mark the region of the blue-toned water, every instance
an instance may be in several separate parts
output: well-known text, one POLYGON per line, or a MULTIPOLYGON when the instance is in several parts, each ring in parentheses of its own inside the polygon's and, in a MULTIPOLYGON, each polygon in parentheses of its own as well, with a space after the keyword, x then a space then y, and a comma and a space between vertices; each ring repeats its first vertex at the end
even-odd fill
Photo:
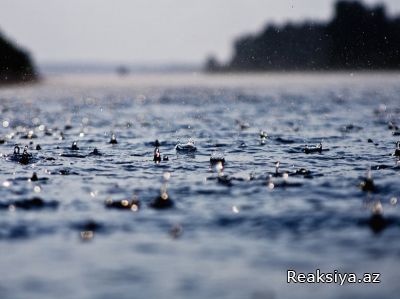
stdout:
POLYGON ((393 154, 400 136, 392 135, 400 121, 400 75, 396 73, 355 74, 282 74, 261 75, 138 75, 123 77, 96 75, 53 77, 33 86, 0 88, 0 299, 85 298, 253 298, 396 298, 399 292, 398 275, 400 252, 400 211, 396 201, 400 196, 400 164, 393 154), (312 273, 318 268, 326 272, 381 272, 381 284, 296 284, 286 284, 286 269, 312 273), (175 151, 177 142, 186 143, 190 137, 194 140, 197 151, 188 153, 175 151), (372 169, 374 192, 363 191, 359 185, 365 179, 368 168, 372 169), (153 162, 153 153, 156 139, 162 156, 167 155, 169 161, 153 162), (162 209, 154 202, 166 195, 174 207, 162 209), (209 164, 211 156, 225 159, 224 167, 209 164), (323 150, 305 154, 305 145, 312 149, 321 142, 323 150), (26 166, 21 160, 25 144, 29 146, 26 166), (20 155, 13 155, 15 143, 20 145, 20 155), (281 163, 276 176, 274 167, 277 161, 281 163), (113 133, 118 143, 109 144, 113 133), (36 171, 38 180, 29 180, 36 171), (101 155, 91 155, 95 147, 101 155), (261 129, 269 136, 259 137, 261 129), (70 149, 75 140, 78 150, 70 149))

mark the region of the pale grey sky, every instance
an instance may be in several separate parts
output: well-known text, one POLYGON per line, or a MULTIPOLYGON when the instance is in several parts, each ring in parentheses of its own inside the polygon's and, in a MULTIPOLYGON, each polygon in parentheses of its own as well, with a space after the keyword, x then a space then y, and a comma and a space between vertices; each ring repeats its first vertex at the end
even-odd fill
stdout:
MULTIPOLYGON (((315 19, 320 20, 331 17, 333 0, 121 0, 0 0, 0 28, 2 32, 30 50, 38 63, 49 62, 103 62, 107 63, 120 62, 142 64, 177 63, 202 63, 208 54, 214 54, 221 59, 227 59, 231 53, 233 39, 246 32, 257 32, 268 22, 282 23, 287 20, 315 19)), ((372 3, 384 2, 391 14, 400 13, 400 0, 388 0, 384 1, 367 0, 363 2, 372 3)))

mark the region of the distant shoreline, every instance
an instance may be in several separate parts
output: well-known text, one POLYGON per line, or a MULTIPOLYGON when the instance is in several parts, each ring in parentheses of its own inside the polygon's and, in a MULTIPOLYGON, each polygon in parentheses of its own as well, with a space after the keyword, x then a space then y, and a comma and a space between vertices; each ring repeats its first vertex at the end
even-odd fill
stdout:
POLYGON ((111 86, 124 88, 129 87, 150 87, 169 86, 174 88, 178 88, 190 86, 203 86, 223 88, 229 86, 233 83, 245 86, 262 86, 265 84, 280 84, 279 81, 296 82, 310 82, 318 80, 327 84, 334 84, 338 82, 346 82, 350 85, 365 80, 368 82, 374 82, 391 80, 400 82, 400 70, 359 70, 299 71, 288 70, 284 71, 252 71, 230 72, 206 72, 199 70, 191 72, 144 72, 130 73, 124 76, 121 76, 114 72, 96 73, 69 73, 43 74, 40 78, 33 81, 17 82, 6 84, 0 84, 0 90, 12 88, 28 88, 45 85, 83 87, 111 86))
POLYGON ((317 70, 306 69, 302 70, 287 69, 277 70, 229 70, 209 71, 205 70, 201 71, 205 74, 213 76, 214 75, 221 75, 219 74, 228 75, 243 75, 250 74, 248 75, 255 74, 253 75, 262 74, 381 74, 400 74, 400 68, 395 68, 391 69, 339 69, 317 70))
POLYGON ((87 89, 98 88, 118 88, 122 90, 131 89, 138 91, 157 89, 161 87, 167 87, 177 89, 193 87, 197 88, 202 87, 216 89, 235 88, 239 86, 246 88, 284 88, 288 83, 292 88, 315 83, 318 81, 324 86, 340 84, 350 87, 366 84, 372 88, 379 86, 384 82, 400 82, 400 70, 389 72, 385 71, 347 72, 324 72, 320 73, 314 72, 274 72, 208 73, 204 72, 184 73, 176 73, 172 74, 164 73, 153 73, 129 74, 126 76, 120 76, 116 73, 98 74, 61 74, 44 76, 39 84, 32 84, 11 85, 3 86, 11 89, 20 87, 27 88, 33 88, 47 86, 51 86, 62 91, 69 91, 81 88, 87 89))
POLYGON ((0 80, 0 89, 2 88, 6 88, 12 86, 25 86, 34 85, 39 83, 43 81, 45 79, 42 77, 36 77, 36 78, 28 80, 0 80))

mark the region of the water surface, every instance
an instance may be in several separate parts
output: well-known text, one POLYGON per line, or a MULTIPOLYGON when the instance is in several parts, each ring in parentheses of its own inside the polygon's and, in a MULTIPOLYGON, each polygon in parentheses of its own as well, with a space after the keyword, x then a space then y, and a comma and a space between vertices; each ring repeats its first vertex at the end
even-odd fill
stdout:
POLYGON ((393 136, 389 122, 400 124, 400 77, 398 73, 352 74, 305 74, 299 73, 237 76, 174 75, 94 76, 61 76, 48 79, 37 85, 0 89, 0 138, 5 142, 0 145, 0 298, 9 298, 270 298, 394 298, 400 290, 398 285, 400 214, 396 201, 400 194, 398 158, 392 156, 398 136, 393 136), (380 285, 287 285, 286 269, 309 272, 317 268, 329 273, 336 269, 342 272, 382 272, 380 285), (171 209, 159 210, 148 206, 159 196, 166 172, 170 174, 166 189, 175 206, 171 209), (140 210, 110 209, 105 202, 133 199, 140 201, 140 210), (371 223, 371 209, 377 202, 381 203, 386 226, 377 229, 371 223), (27 165, 19 164, 12 156, 15 144, 29 147, 30 159, 27 165), (364 192, 358 187, 370 166, 377 192, 364 192), (210 156, 215 152, 222 154, 226 161, 222 176, 210 164, 210 156), (176 152, 175 144, 194 139, 198 151, 190 154, 176 152), (161 154, 169 156, 169 161, 153 162, 154 140, 159 140, 161 154), (321 142, 325 152, 304 154, 304 145, 313 146, 321 142), (280 173, 288 172, 287 180, 273 177, 276 161, 280 161, 280 173), (309 175, 294 175, 301 168, 310 171, 309 175), (29 201, 38 196, 42 201, 36 206, 29 201), (260 129, 269 134, 265 140, 260 139, 260 129), (80 149, 75 151, 69 149, 75 140, 80 149), (116 136, 118 144, 109 144, 112 134, 116 136), (88 155, 95 147, 102 155, 88 155), (29 181, 34 171, 39 181, 29 181))

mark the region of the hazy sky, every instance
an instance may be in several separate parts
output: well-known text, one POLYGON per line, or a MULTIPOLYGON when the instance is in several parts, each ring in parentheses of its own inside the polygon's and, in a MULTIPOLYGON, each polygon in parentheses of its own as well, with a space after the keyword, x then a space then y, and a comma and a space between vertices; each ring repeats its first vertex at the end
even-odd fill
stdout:
MULTIPOLYGON (((208 54, 214 54, 221 59, 227 59, 231 53, 232 40, 245 32, 255 32, 261 29, 267 21, 281 23, 286 20, 315 19, 328 19, 332 12, 333 0, 156 0, 0 0, 0 28, 5 34, 30 50, 37 62, 121 62, 141 64, 153 64, 174 62, 201 63, 208 54)), ((388 0, 384 1, 364 0, 368 3, 384 2, 391 14, 400 13, 400 0, 388 0)))

